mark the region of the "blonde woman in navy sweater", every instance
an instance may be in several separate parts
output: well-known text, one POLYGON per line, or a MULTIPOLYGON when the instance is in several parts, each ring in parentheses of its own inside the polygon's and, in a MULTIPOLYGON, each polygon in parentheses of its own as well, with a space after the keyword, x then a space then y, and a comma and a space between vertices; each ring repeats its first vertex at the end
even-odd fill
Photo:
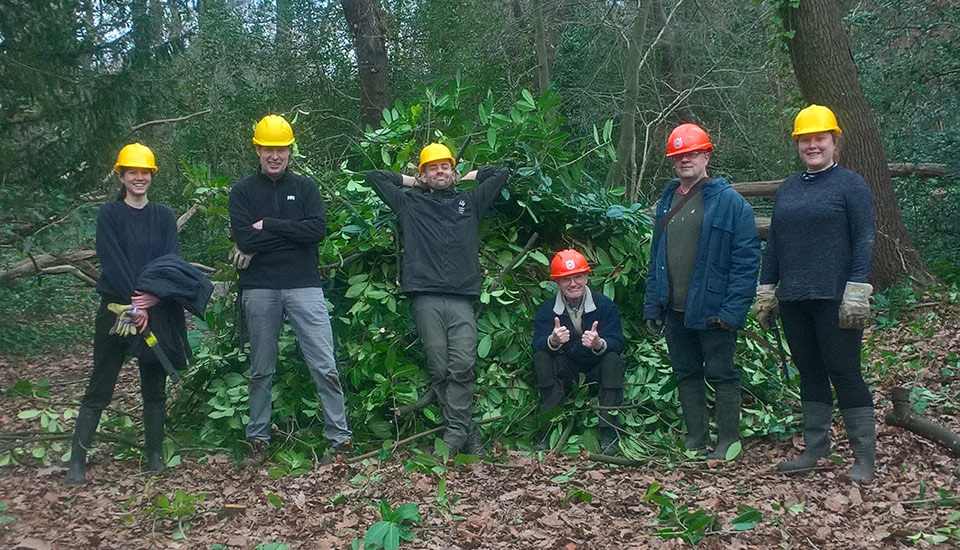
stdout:
POLYGON ((850 475, 851 482, 866 483, 874 479, 876 439, 873 399, 862 375, 860 361, 862 332, 870 312, 868 299, 873 290, 869 282, 874 243, 874 211, 871 191, 861 176, 837 164, 837 145, 842 132, 832 111, 824 106, 810 105, 797 115, 792 136, 807 170, 786 179, 777 192, 754 311, 764 329, 778 312, 801 379, 805 450, 796 460, 780 462, 777 469, 789 476, 813 471, 819 459, 830 454, 834 389, 855 459, 850 475))

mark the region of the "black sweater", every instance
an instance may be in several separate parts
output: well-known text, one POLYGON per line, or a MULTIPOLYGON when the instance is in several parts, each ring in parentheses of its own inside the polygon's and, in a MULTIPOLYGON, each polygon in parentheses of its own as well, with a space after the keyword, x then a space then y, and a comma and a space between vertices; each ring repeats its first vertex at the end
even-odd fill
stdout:
POLYGON ((509 170, 505 168, 485 166, 478 170, 476 187, 461 193, 452 188, 436 191, 403 188, 401 175, 387 171, 371 171, 366 173, 366 181, 383 201, 396 213, 402 229, 403 241, 402 290, 407 294, 426 293, 450 294, 476 297, 480 294, 482 280, 479 269, 478 229, 480 220, 496 199, 507 182, 509 170))
POLYGON ((99 210, 96 234, 96 249, 101 268, 101 274, 96 286, 97 293, 117 298, 124 303, 128 303, 135 290, 135 283, 146 265, 151 261, 166 254, 178 254, 179 248, 175 214, 172 209, 164 205, 149 202, 141 209, 134 208, 120 200, 104 204, 99 210))
POLYGON ((841 300, 846 282, 868 282, 874 246, 874 211, 871 191, 861 176, 836 164, 824 172, 793 174, 782 183, 776 196, 760 279, 761 284, 780 283, 777 293, 778 300, 791 301, 824 299, 841 300))
POLYGON ((237 183, 231 191, 228 205, 232 237, 241 251, 256 254, 247 268, 239 271, 238 288, 292 289, 321 286, 317 245, 326 235, 326 221, 324 204, 315 184, 311 179, 286 171, 276 183, 259 172, 237 183), (263 221, 263 229, 253 229, 253 223, 263 221))

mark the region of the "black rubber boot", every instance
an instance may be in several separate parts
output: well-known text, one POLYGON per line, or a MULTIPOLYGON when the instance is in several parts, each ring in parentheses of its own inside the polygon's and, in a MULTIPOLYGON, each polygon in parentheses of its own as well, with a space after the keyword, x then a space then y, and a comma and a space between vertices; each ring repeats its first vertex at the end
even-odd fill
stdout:
POLYGON ((681 408, 687 432, 684 443, 686 450, 700 450, 705 449, 709 441, 704 381, 700 379, 687 379, 679 382, 677 386, 681 408))
POLYGON ((778 464, 777 469, 787 475, 800 475, 811 471, 820 459, 829 455, 831 449, 830 430, 832 422, 833 408, 832 404, 806 401, 802 403, 804 430, 803 429, 805 448, 801 456, 792 461, 785 461, 778 464))
POLYGON ((714 451, 708 454, 708 459, 725 460, 727 451, 731 445, 739 441, 741 400, 741 389, 739 384, 719 384, 715 386, 716 402, 716 419, 718 430, 718 441, 714 451))
POLYGON ((87 452, 92 444, 92 440, 101 416, 101 410, 81 406, 78 413, 71 448, 71 456, 65 482, 69 485, 81 485, 86 483, 85 473, 87 452))
POLYGON ((841 411, 850 443, 855 459, 854 465, 850 471, 850 480, 855 483, 871 483, 875 476, 876 434, 874 412, 873 407, 859 407, 857 408, 845 409, 841 411))
POLYGON ((144 434, 147 460, 142 470, 149 472, 161 472, 165 467, 162 448, 164 437, 165 405, 165 401, 157 401, 155 402, 145 402, 143 406, 144 434))

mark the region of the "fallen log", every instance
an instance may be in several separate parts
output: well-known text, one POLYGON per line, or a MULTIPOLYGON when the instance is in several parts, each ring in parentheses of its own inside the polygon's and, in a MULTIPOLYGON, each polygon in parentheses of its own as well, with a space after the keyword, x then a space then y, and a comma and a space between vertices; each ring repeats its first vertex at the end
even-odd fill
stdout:
POLYGON ((960 456, 960 436, 945 426, 922 417, 911 410, 909 398, 910 390, 900 387, 894 387, 891 391, 891 397, 893 404, 893 409, 885 414, 884 420, 888 425, 900 427, 937 443, 946 448, 955 455, 960 456))
POLYGON ((96 254, 96 250, 79 250, 63 255, 42 254, 31 257, 14 264, 10 269, 0 271, 0 282, 2 282, 40 271, 46 268, 65 265, 70 265, 95 258, 96 254))

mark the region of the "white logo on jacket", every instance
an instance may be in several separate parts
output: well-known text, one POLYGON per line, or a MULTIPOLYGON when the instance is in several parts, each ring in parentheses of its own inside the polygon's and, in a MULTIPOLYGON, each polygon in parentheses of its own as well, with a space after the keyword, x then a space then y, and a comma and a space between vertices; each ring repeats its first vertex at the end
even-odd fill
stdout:
POLYGON ((287 195, 286 200, 289 201, 294 201, 296 200, 296 196, 294 195, 287 195))
POLYGON ((464 200, 460 199, 458 207, 458 213, 462 215, 463 214, 465 213, 465 208, 466 204, 464 200))

